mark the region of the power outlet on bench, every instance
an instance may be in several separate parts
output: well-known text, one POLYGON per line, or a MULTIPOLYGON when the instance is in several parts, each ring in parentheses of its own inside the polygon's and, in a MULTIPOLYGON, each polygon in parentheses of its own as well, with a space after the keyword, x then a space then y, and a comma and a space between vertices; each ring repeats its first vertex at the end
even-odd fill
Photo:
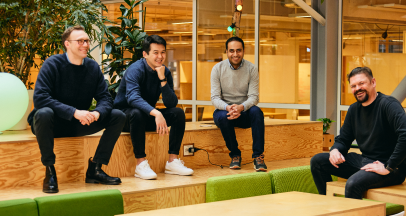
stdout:
POLYGON ((184 144, 183 147, 183 156, 194 156, 194 152, 189 152, 189 149, 194 147, 194 144, 192 143, 188 144, 184 144))

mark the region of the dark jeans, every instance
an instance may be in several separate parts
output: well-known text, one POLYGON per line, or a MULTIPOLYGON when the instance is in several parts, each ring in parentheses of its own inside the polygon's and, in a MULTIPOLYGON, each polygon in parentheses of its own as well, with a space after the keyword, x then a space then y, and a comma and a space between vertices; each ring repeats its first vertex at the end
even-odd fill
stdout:
MULTIPOLYGON (((148 114, 136 108, 128 108, 123 110, 127 117, 125 125, 123 129, 124 132, 130 132, 134 151, 135 158, 142 158, 146 157, 145 150, 145 131, 156 131, 155 117, 148 114)), ((180 108, 174 107, 175 108, 158 109, 162 114, 166 121, 167 127, 171 126, 169 137, 169 149, 168 154, 174 154, 179 155, 179 151, 183 139, 185 128, 185 115, 184 111, 180 108)))
POLYGON ((241 112, 241 116, 236 119, 232 120, 227 119, 227 111, 223 110, 215 110, 213 114, 213 118, 215 123, 220 129, 224 139, 227 147, 230 151, 229 156, 232 157, 237 156, 241 156, 241 152, 238 148, 238 141, 237 143, 234 127, 247 128, 252 128, 253 147, 253 151, 252 158, 260 156, 264 151, 264 133, 265 129, 263 112, 256 106, 252 106, 249 110, 241 112))
POLYGON ((311 170, 315 183, 320 194, 326 195, 326 182, 332 181, 331 174, 343 178, 348 179, 345 188, 345 197, 349 198, 362 199, 363 193, 369 189, 390 186, 400 184, 405 181, 405 170, 395 170, 394 172, 387 175, 381 175, 374 172, 369 172, 359 169, 364 166, 375 161, 375 160, 370 159, 356 153, 350 153, 345 156, 345 162, 341 164, 338 164, 339 168, 335 168, 329 161, 329 153, 320 153, 311 158, 311 170))
POLYGON ((109 161, 116 142, 120 135, 125 122, 125 117, 124 113, 114 108, 109 115, 104 117, 103 120, 99 120, 94 122, 89 125, 82 125, 77 119, 73 118, 69 121, 58 117, 51 108, 46 107, 38 110, 34 115, 32 127, 31 128, 34 135, 35 133, 41 152, 41 160, 44 166, 49 166, 55 164, 54 143, 54 138, 63 137, 75 137, 93 134, 103 129, 105 129, 101 137, 93 159, 94 162, 107 165, 109 161))

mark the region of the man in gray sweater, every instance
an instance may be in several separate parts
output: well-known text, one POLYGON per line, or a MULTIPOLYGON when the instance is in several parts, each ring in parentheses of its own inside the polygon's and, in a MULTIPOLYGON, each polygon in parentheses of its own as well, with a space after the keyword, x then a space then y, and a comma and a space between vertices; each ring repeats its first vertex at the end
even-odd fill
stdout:
POLYGON ((244 43, 242 39, 238 37, 231 37, 226 42, 226 51, 228 58, 217 64, 213 68, 211 74, 211 100, 216 109, 213 114, 213 118, 215 123, 220 129, 227 147, 230 151, 229 155, 232 159, 230 165, 230 169, 241 169, 241 152, 238 148, 234 127, 247 128, 252 128, 253 148, 254 168, 258 171, 266 171, 267 167, 264 161, 264 119, 263 112, 256 105, 259 100, 259 78, 258 71, 254 64, 248 61, 243 59, 244 55, 244 43))

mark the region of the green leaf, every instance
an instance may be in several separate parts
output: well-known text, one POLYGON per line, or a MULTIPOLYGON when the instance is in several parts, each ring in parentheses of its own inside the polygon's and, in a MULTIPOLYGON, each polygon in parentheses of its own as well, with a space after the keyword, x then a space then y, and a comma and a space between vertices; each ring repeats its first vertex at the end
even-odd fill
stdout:
POLYGON ((321 4, 325 3, 324 2, 324 0, 321 0, 321 4))
POLYGON ((131 2, 128 0, 124 0, 127 4, 127 5, 131 7, 131 2))
POLYGON ((122 13, 122 17, 126 17, 128 14, 129 10, 122 4, 121 3, 120 7, 119 7, 122 13))
POLYGON ((123 37, 119 37, 115 39, 115 43, 117 43, 123 39, 123 37))
POLYGON ((129 36, 132 40, 136 40, 135 39, 133 35, 130 31, 126 29, 124 32, 125 34, 129 36))
POLYGON ((132 25, 132 24, 131 20, 127 19, 128 18, 123 18, 123 20, 127 27, 131 27, 132 25))
POLYGON ((105 46, 105 53, 108 55, 110 55, 112 50, 112 45, 109 43, 108 42, 105 46))

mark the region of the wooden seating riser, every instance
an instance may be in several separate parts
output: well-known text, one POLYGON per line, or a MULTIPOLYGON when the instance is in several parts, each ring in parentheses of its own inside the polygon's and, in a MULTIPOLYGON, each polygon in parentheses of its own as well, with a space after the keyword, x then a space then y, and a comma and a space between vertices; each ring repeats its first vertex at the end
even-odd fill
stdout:
MULTIPOLYGON (((305 124, 271 125, 265 126, 265 160, 269 161, 310 157, 322 151, 322 125, 317 122, 310 122, 305 124)), ((0 143, 0 185, 0 189, 24 186, 35 186, 42 185, 45 170, 40 160, 40 154, 37 142, 33 141, 0 143)), ((99 142, 100 136, 86 136, 73 138, 59 138, 55 139, 56 169, 59 183, 84 181, 89 157, 93 157, 95 151, 99 142)), ((180 156, 187 166, 193 169, 213 166, 208 162, 206 152, 202 151, 196 152, 194 156, 183 157, 183 144, 193 143, 195 147, 204 148, 209 152, 211 162, 217 164, 228 165, 230 161, 228 154, 229 152, 219 129, 213 129, 207 130, 187 130, 183 139, 180 156)), ((133 176, 136 163, 133 152, 130 135, 124 132, 117 141, 109 165, 102 168, 110 175, 121 177, 133 176)), ((161 136, 149 131, 146 135, 146 152, 151 168, 158 173, 164 172, 165 164, 168 158, 168 148, 169 136, 161 136)), ((236 128, 237 139, 242 153, 243 163, 252 162, 252 140, 251 129, 244 129, 236 128)))

